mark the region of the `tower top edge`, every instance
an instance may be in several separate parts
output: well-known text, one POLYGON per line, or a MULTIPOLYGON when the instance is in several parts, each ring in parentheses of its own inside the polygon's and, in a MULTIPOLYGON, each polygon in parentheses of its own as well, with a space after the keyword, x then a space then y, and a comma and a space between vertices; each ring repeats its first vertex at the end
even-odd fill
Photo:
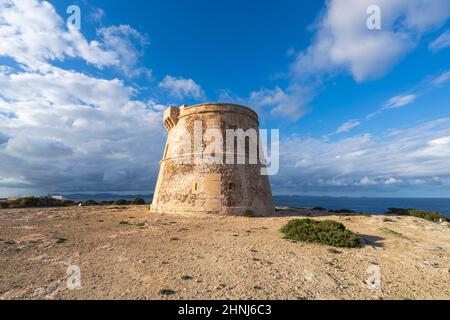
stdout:
POLYGON ((241 105, 232 103, 216 102, 206 102, 208 103, 203 103, 192 105, 184 105, 180 107, 181 109, 185 110, 194 111, 193 109, 204 107, 209 109, 209 111, 215 111, 213 110, 219 111, 219 112, 223 110, 224 111, 231 109, 230 108, 238 110, 245 110, 249 111, 255 115, 256 117, 258 116, 256 112, 252 109, 246 106, 241 105))

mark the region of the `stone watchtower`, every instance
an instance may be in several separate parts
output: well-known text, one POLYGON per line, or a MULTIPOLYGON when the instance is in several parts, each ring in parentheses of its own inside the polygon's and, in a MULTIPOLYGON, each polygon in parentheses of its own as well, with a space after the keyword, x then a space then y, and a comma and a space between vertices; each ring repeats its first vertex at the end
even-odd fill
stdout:
POLYGON ((271 214, 273 210, 272 197, 268 176, 260 174, 264 166, 259 159, 260 145, 258 130, 258 116, 254 111, 246 107, 232 104, 218 103, 207 103, 192 106, 170 107, 164 112, 164 124, 169 133, 163 157, 160 163, 160 169, 151 207, 151 211, 165 213, 204 213, 230 215, 242 215, 246 214, 263 215, 271 214), (256 143, 252 146, 249 136, 245 136, 244 148, 239 149, 236 136, 232 141, 226 137, 231 131, 243 133, 253 132, 256 143), (257 162, 251 158, 252 152, 256 150, 258 157, 257 162), (218 132, 222 134, 222 139, 217 136, 218 132), (232 143, 231 153, 228 143, 232 143), (228 156, 236 161, 230 162, 228 156), (220 146, 212 149, 211 145, 220 146))

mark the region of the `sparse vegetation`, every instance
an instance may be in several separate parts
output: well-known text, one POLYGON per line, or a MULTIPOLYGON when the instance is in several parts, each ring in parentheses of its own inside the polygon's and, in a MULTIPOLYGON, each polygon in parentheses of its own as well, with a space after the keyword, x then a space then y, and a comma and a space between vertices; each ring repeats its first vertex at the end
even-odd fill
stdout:
MULTIPOLYGON (((71 200, 61 200, 55 199, 51 197, 35 197, 27 197, 19 198, 15 200, 0 202, 0 209, 7 208, 20 208, 43 207, 50 207, 75 206, 79 203, 71 200)), ((112 205, 128 205, 132 204, 137 205, 141 205, 145 204, 145 200, 141 198, 137 198, 132 201, 122 199, 115 201, 111 200, 98 202, 91 199, 80 202, 84 206, 94 206, 105 205, 103 206, 112 205)))
POLYGON ((134 205, 142 205, 146 204, 145 200, 141 198, 135 198, 132 203, 134 205))
POLYGON ((194 279, 190 276, 188 275, 185 275, 181 276, 181 279, 184 280, 190 280, 194 279))
POLYGON ((10 201, 1 204, 2 208, 19 208, 40 207, 57 207, 68 206, 76 203, 63 201, 49 197, 25 197, 10 201))
POLYGON ((218 287, 216 288, 218 289, 222 289, 226 288, 226 284, 222 283, 219 283, 218 287))
POLYGON ((341 254, 342 252, 333 248, 329 248, 328 251, 329 252, 335 254, 341 254))
POLYGON ((389 208, 387 213, 385 214, 398 215, 404 215, 413 216, 419 218, 420 218, 434 222, 439 222, 440 220, 448 222, 450 222, 450 220, 440 212, 432 211, 420 210, 412 209, 390 208, 389 208))
POLYGON ((285 238, 295 241, 312 242, 335 246, 336 247, 359 247, 359 240, 356 234, 346 229, 344 225, 338 222, 330 220, 317 221, 310 219, 295 219, 289 221, 286 225, 282 227, 281 232, 285 234, 285 238))
POLYGON ((83 206, 96 206, 100 205, 97 201, 90 199, 91 200, 87 200, 82 203, 83 206))
POLYGON ((130 205, 131 203, 132 202, 124 199, 121 199, 114 202, 115 205, 130 205))
POLYGON ((131 222, 124 220, 119 221, 119 224, 122 225, 129 225, 130 223, 131 222))
POLYGON ((170 289, 163 289, 159 291, 159 294, 162 295, 172 295, 176 293, 174 290, 170 289))
POLYGON ((177 237, 172 237, 171 236, 170 241, 176 241, 181 240, 177 237))
POLYGON ((251 210, 246 210, 244 214, 244 217, 255 217, 255 215, 253 211, 251 210))
POLYGON ((349 209, 343 208, 344 209, 334 210, 330 210, 330 212, 337 213, 355 213, 357 212, 349 209))
POLYGON ((387 217, 383 218, 383 222, 395 222, 395 221, 389 218, 385 218, 387 217))
POLYGON ((327 211, 327 209, 322 207, 315 207, 311 210, 320 211, 327 211))
POLYGON ((406 238, 402 233, 386 228, 381 228, 380 230, 388 234, 390 234, 397 237, 403 238, 407 239, 406 238))
POLYGON ((62 237, 58 237, 57 239, 56 237, 56 243, 61 244, 66 242, 68 240, 62 237))

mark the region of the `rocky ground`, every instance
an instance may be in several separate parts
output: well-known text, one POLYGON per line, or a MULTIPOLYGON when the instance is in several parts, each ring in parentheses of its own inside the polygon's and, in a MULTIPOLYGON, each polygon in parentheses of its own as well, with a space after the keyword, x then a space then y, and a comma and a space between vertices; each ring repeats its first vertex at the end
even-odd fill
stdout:
POLYGON ((182 216, 151 214, 146 206, 112 207, 90 207, 11 209, 0 209, 0 299, 450 299, 450 228, 413 217, 338 215, 304 209, 279 211, 274 217, 260 218, 201 216, 182 216), (278 229, 293 217, 307 215, 315 219, 331 219, 342 222, 351 230, 360 234, 364 246, 357 249, 336 249, 323 245, 296 243, 283 239, 278 229), (67 286, 67 270, 80 270, 81 289, 69 290, 67 286), (379 269, 381 276, 381 287, 377 287, 376 275, 379 269))

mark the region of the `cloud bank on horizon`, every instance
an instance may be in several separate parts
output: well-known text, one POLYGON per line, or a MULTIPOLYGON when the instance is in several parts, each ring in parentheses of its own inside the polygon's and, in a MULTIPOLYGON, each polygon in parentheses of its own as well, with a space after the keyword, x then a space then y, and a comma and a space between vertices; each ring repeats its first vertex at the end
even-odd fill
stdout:
MULTIPOLYGON (((326 2, 312 24, 311 42, 300 50, 291 52, 291 60, 282 76, 270 89, 269 82, 255 83, 256 89, 244 97, 235 96, 229 88, 205 88, 200 77, 175 75, 171 69, 162 76, 155 76, 154 68, 159 61, 152 61, 152 65, 142 62, 149 51, 154 50, 149 30, 140 30, 128 24, 97 26, 108 13, 108 8, 90 7, 88 14, 96 31, 89 36, 77 29, 66 25, 64 17, 51 2, 35 0, 0 0, 0 196, 52 192, 151 191, 155 182, 166 134, 161 119, 165 105, 198 102, 214 97, 247 105, 258 110, 264 123, 281 129, 280 153, 280 173, 270 178, 275 192, 359 195, 415 195, 419 194, 449 196, 450 172, 450 116, 448 107, 433 117, 393 127, 388 127, 358 131, 385 114, 412 107, 416 103, 444 90, 450 81, 450 71, 441 65, 427 71, 429 76, 419 83, 408 88, 409 84, 399 86, 398 92, 389 96, 372 112, 356 116, 349 110, 347 119, 326 134, 315 133, 302 135, 297 132, 299 122, 321 109, 314 104, 329 91, 330 84, 351 81, 355 88, 382 81, 395 71, 396 67, 416 51, 424 49, 429 58, 448 53, 450 45, 449 36, 450 2, 445 0, 331 0, 326 2), (383 28, 374 32, 366 28, 366 7, 375 3, 381 7, 383 28)), ((338 95, 329 99, 335 101, 342 98, 338 95)))

